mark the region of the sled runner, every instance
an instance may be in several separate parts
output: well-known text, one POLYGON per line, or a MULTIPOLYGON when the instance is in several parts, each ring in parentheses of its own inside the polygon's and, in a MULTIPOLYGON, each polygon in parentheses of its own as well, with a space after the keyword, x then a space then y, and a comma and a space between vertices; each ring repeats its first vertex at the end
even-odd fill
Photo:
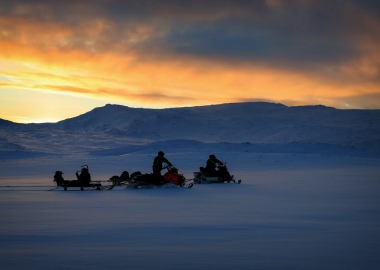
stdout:
POLYGON ((61 187, 66 191, 67 191, 69 187, 70 189, 75 187, 76 188, 81 188, 78 190, 84 191, 82 190, 89 189, 93 189, 100 190, 102 189, 102 185, 99 183, 94 182, 87 184, 78 183, 78 180, 65 180, 63 184, 57 185, 57 187, 61 187))
POLYGON ((227 168, 226 163, 222 164, 224 165, 218 165, 218 170, 217 170, 215 175, 208 175, 204 167, 200 167, 200 171, 198 172, 194 172, 194 184, 210 184, 231 183, 235 183, 240 184, 242 180, 235 180, 233 175, 230 175, 227 168))

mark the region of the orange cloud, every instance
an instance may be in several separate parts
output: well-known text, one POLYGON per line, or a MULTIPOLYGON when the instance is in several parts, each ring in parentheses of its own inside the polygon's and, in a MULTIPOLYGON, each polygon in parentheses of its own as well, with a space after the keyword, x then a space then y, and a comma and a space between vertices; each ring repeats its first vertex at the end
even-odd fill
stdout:
POLYGON ((116 54, 105 54, 96 56, 79 52, 70 52, 66 55, 58 54, 48 52, 47 56, 53 60, 54 65, 42 62, 40 57, 35 58, 31 57, 13 71, 1 71, 4 75, 10 77, 11 81, 2 83, 2 87, 9 87, 27 89, 38 91, 51 91, 70 94, 118 98, 135 106, 158 107, 188 106, 195 105, 210 104, 260 99, 270 100, 279 102, 286 101, 293 104, 320 103, 337 106, 336 101, 339 97, 356 95, 360 90, 365 94, 373 93, 376 89, 376 85, 346 86, 340 82, 326 81, 312 74, 267 68, 259 66, 231 66, 194 59, 186 59, 161 62, 139 62, 131 61, 129 57, 116 54))
MULTIPOLYGON (((259 57, 243 58, 223 57, 222 53, 213 57, 202 52, 198 54, 191 50, 183 52, 178 47, 166 48, 167 41, 163 42, 171 28, 165 28, 166 18, 157 25, 141 20, 120 24, 106 16, 91 17, 86 6, 78 5, 86 20, 75 17, 64 20, 54 20, 54 13, 47 5, 36 6, 37 11, 46 15, 38 17, 33 16, 34 12, 29 5, 19 5, 9 14, 0 18, 0 89, 20 89, 42 93, 55 93, 70 96, 88 97, 92 99, 119 100, 121 104, 138 107, 162 107, 189 106, 253 100, 264 100, 284 103, 289 105, 322 104, 342 108, 349 107, 374 106, 374 99, 380 101, 379 96, 380 53, 373 36, 365 33, 345 37, 347 42, 356 42, 357 55, 336 61, 314 61, 298 64, 288 59, 269 62, 259 57)), ((202 22, 216 20, 226 17, 224 8, 208 17, 204 13, 193 15, 182 10, 184 16, 180 22, 201 20, 202 22)), ((285 8, 287 1, 267 0, 265 5, 278 9, 285 8)), ((374 15, 361 22, 368 28, 379 25, 379 19, 374 15)), ((249 11, 235 6, 231 14, 249 18, 249 11)), ((175 11, 178 7, 168 10, 162 10, 160 14, 167 14, 171 19, 180 17, 175 11)), ((346 9, 347 16, 358 19, 364 16, 346 9)), ((310 2, 299 0, 304 6, 310 2)))

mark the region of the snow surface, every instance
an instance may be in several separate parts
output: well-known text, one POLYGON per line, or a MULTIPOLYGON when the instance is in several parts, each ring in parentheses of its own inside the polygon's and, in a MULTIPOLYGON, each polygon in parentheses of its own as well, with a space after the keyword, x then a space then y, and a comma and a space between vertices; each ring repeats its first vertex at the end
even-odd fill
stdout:
MULTIPOLYGON (((264 269, 362 269, 375 270, 380 268, 380 166, 378 122, 374 122, 378 113, 370 117, 363 117, 368 112, 358 111, 349 119, 340 119, 334 115, 335 127, 345 122, 360 123, 347 127, 360 135, 350 144, 338 142, 342 133, 323 130, 314 125, 307 131, 301 126, 298 133, 309 140, 301 140, 294 135, 278 135, 279 140, 260 143, 248 140, 246 132, 235 123, 233 138, 237 138, 241 129, 241 141, 224 141, 219 137, 211 137, 207 126, 196 126, 200 137, 192 140, 179 135, 165 140, 153 138, 142 125, 139 135, 128 137, 123 129, 116 131, 110 123, 125 107, 105 106, 114 111, 102 120, 92 115, 92 125, 85 121, 87 130, 62 128, 62 123, 46 125, 32 125, 0 124, 0 229, 0 269, 264 269), (54 188, 52 180, 55 170, 63 170, 65 179, 75 179, 75 173, 84 164, 88 164, 93 180, 106 180, 124 170, 150 172, 153 158, 159 149, 189 179, 205 162, 209 154, 213 153, 220 159, 226 161, 230 171, 243 184, 196 185, 192 188, 164 188, 145 190, 128 190, 118 186, 112 190, 79 191, 47 190, 54 188), (108 120, 110 128, 99 129, 99 123, 108 120), (371 133, 365 136, 365 127, 370 128, 371 133), (364 123, 370 118, 373 124, 364 123)), ((225 106, 185 108, 191 114, 203 114, 207 111, 217 110, 220 115, 228 115, 225 106)), ((281 104, 259 104, 264 111, 285 109, 281 104)), ((304 111, 335 111, 334 108, 316 107, 295 108, 304 111)), ((148 111, 140 112, 142 118, 134 118, 133 123, 154 117, 148 111)), ((70 120, 77 125, 85 115, 70 120)), ((193 116, 187 118, 188 123, 199 121, 193 116)), ((230 115, 238 114, 234 105, 230 115)), ((159 121, 153 129, 161 131, 159 121)), ((295 127, 293 119, 285 124, 295 127)), ((195 128, 189 123, 188 130, 195 128)), ((159 113, 173 113, 164 110, 159 113)))

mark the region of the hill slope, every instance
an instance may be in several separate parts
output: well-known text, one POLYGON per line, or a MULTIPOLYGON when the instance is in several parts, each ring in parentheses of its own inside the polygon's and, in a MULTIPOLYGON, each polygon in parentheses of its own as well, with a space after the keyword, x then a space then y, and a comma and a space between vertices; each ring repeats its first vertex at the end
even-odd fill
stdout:
POLYGON ((280 104, 264 103, 259 103, 242 103, 195 107, 164 109, 147 109, 133 108, 117 105, 108 105, 93 110, 80 116, 62 121, 55 125, 61 129, 70 130, 79 130, 103 132, 131 137, 155 140, 184 139, 196 140, 206 142, 222 142, 280 143, 301 142, 344 144, 354 144, 371 142, 380 140, 380 110, 342 110, 321 106, 288 107, 280 104))
POLYGON ((152 152, 152 149, 186 148, 217 149, 222 146, 213 144, 229 142, 222 147, 231 150, 262 152, 306 152, 311 153, 324 152, 328 153, 349 152, 380 154, 380 110, 342 110, 321 106, 288 107, 281 104, 265 103, 242 103, 167 109, 151 109, 133 108, 117 105, 108 105, 95 109, 82 115, 53 124, 17 124, 6 121, 0 121, 0 145, 3 159, 11 155, 24 158, 25 153, 49 154, 60 155, 66 154, 73 155, 85 154, 96 155, 121 155, 125 153, 140 151, 152 152))

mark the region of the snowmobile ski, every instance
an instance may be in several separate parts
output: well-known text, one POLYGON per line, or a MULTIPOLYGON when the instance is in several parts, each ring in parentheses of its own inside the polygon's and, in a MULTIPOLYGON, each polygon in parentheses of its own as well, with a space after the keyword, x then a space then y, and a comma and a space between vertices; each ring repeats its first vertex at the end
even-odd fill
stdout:
POLYGON ((197 184, 228 184, 230 183, 241 184, 242 180, 235 180, 233 175, 232 175, 228 178, 227 179, 219 177, 207 176, 205 173, 201 172, 194 172, 194 183, 197 184))

